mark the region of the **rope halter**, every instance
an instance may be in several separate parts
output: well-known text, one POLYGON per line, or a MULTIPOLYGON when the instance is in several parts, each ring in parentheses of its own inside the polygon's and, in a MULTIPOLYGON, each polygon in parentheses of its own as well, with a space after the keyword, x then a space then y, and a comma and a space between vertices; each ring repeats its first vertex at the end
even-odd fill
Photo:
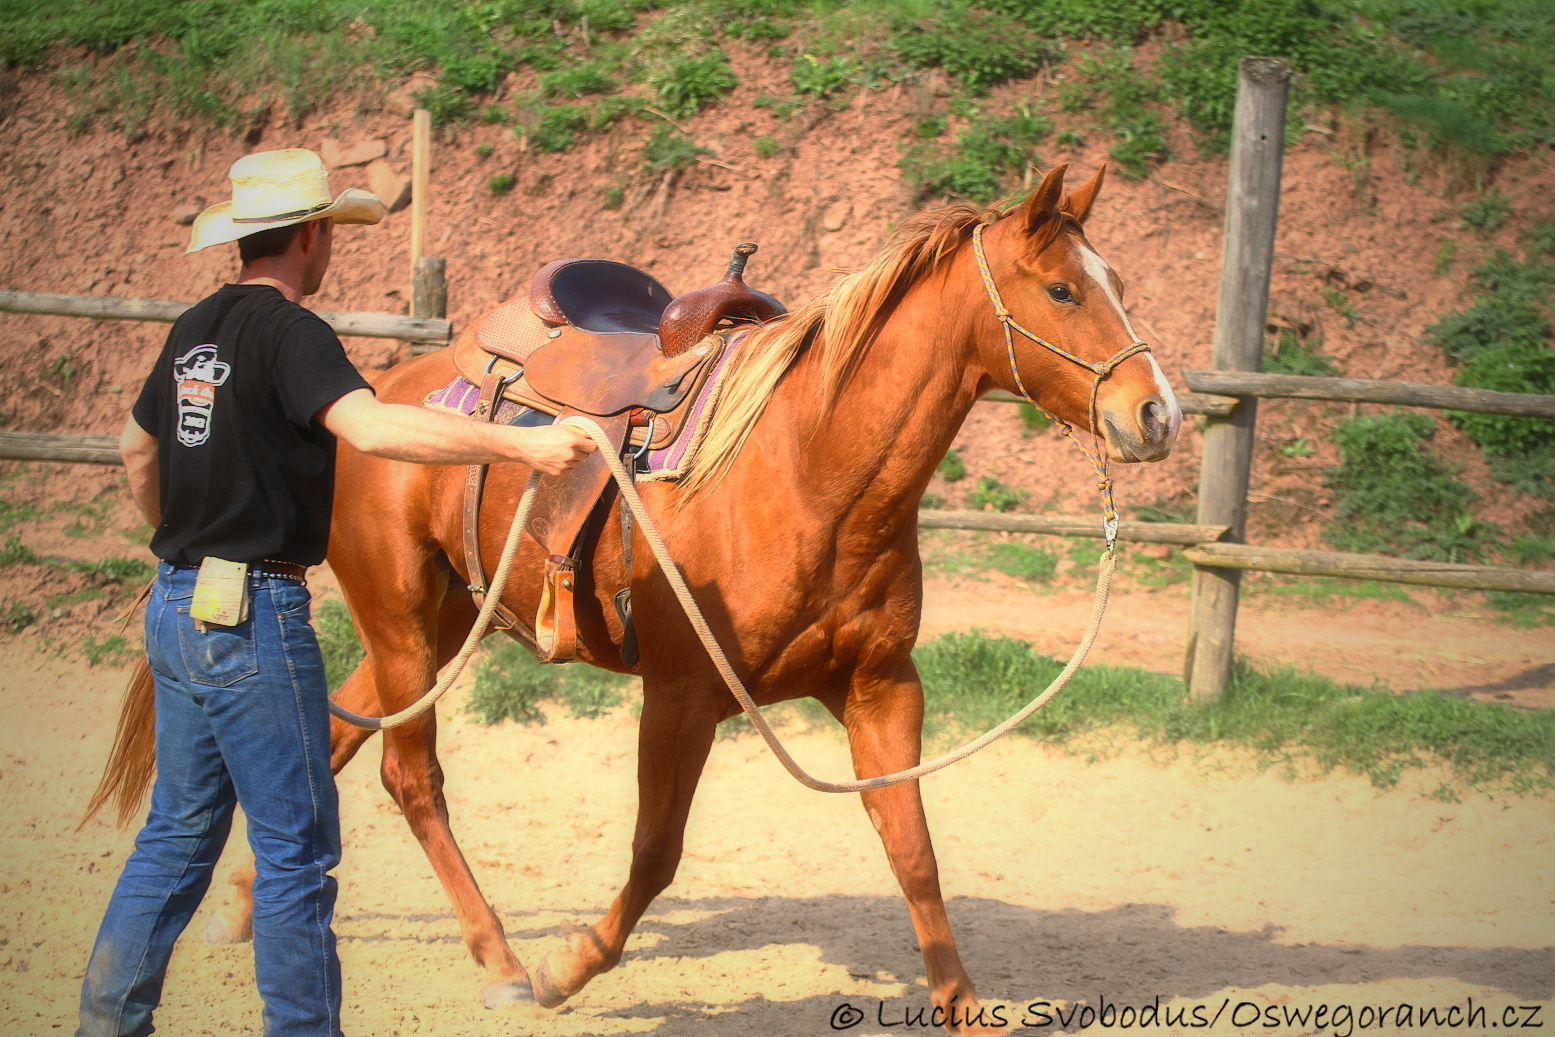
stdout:
POLYGON ((1104 444, 1101 436, 1097 400, 1101 384, 1119 364, 1138 354, 1151 352, 1145 342, 1135 341, 1104 361, 1092 363, 1037 335, 1019 323, 1005 306, 990 270, 982 237, 986 224, 979 223, 974 229, 972 236, 973 250, 983 282, 1003 332, 1009 366, 1019 395, 1060 429, 1061 434, 1071 440, 1088 460, 1096 474, 1104 511, 1104 533, 1108 555, 1114 554, 1119 522, 1104 444), (1088 403, 1093 449, 1086 446, 1075 434, 1072 426, 1038 404, 1026 388, 1018 367, 1013 338, 1015 331, 1034 343, 1091 372, 1094 376, 1088 403))

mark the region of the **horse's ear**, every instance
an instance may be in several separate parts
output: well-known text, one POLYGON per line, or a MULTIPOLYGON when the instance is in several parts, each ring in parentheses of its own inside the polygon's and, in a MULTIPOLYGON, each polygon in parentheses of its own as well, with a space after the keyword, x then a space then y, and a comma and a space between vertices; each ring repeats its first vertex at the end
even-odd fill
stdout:
POLYGON ((1084 223, 1090 211, 1104 180, 1106 166, 1104 162, 1091 180, 1070 193, 1063 203, 1064 210, 1074 217, 1077 222, 1084 223))
POLYGON ((1060 164, 1047 173, 1040 184, 1032 193, 1021 207, 1020 213, 1023 225, 1030 231, 1035 228, 1057 210, 1063 194, 1063 182, 1068 164, 1060 164))

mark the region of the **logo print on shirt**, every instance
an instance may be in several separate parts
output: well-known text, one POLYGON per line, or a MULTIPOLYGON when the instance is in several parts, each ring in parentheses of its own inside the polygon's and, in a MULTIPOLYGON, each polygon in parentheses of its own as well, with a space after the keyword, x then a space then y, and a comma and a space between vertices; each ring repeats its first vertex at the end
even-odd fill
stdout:
POLYGON ((174 374, 179 417, 177 435, 179 442, 186 447, 198 446, 208 441, 216 388, 227 380, 231 372, 230 365, 217 360, 217 347, 213 344, 202 344, 191 349, 174 363, 174 374))

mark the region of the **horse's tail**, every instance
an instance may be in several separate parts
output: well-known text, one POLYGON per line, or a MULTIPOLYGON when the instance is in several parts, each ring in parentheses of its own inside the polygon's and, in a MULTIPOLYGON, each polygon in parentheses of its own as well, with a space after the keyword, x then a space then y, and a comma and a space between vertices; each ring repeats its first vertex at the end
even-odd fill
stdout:
POLYGON ((124 698, 112 748, 102 776, 78 828, 84 827, 110 800, 117 800, 118 827, 127 827, 137 813, 155 773, 155 688, 148 660, 142 655, 131 676, 124 698))

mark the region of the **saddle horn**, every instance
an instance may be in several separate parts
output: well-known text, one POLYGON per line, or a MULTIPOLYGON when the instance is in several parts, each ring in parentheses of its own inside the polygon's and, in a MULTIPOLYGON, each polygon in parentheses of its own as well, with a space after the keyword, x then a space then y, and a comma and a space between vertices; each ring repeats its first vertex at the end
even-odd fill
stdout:
POLYGON ((774 296, 750 288, 742 279, 749 257, 759 249, 755 242, 744 242, 736 245, 724 277, 711 287, 692 292, 678 298, 664 311, 659 330, 662 350, 665 356, 673 357, 685 351, 710 333, 723 321, 759 323, 788 312, 774 296))

